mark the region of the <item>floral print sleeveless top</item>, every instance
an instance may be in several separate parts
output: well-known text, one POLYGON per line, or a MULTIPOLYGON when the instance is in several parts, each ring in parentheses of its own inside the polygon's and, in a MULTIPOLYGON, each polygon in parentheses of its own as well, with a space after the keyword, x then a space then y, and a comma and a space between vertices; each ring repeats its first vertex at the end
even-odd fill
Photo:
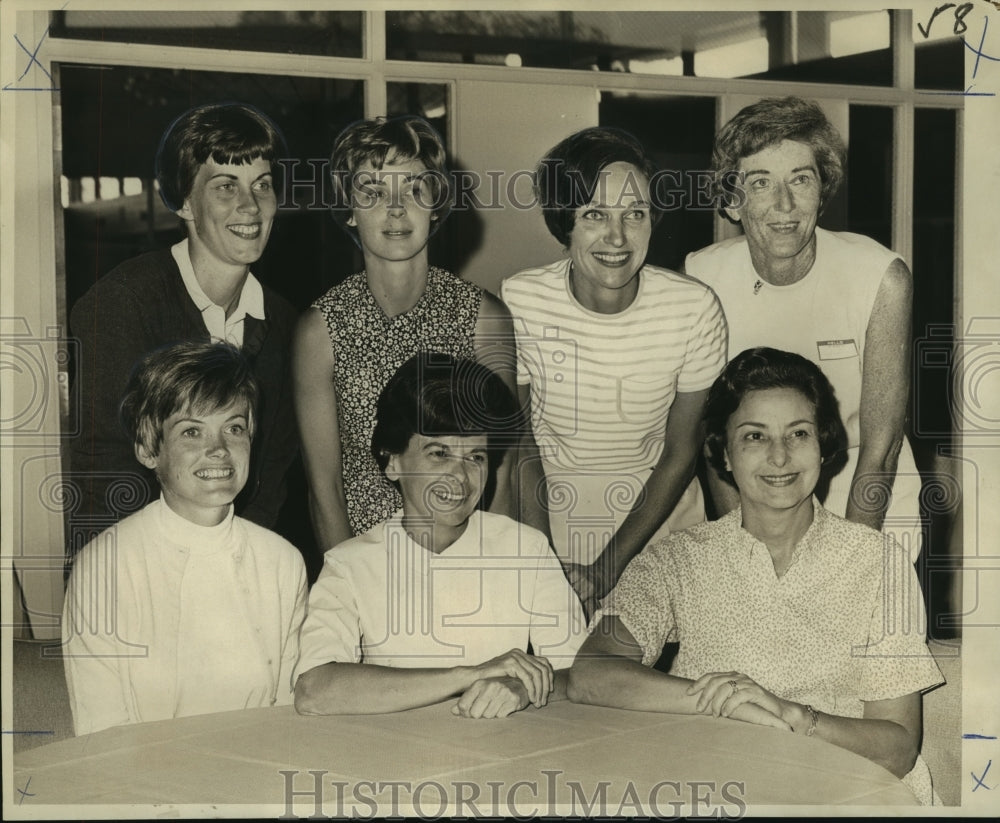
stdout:
POLYGON ((394 317, 387 317, 369 290, 365 272, 354 274, 312 303, 324 316, 335 355, 334 381, 338 407, 344 487, 349 521, 354 535, 361 534, 390 517, 403 506, 399 491, 382 475, 371 452, 371 439, 374 428, 376 405, 381 391, 402 364, 420 351, 438 351, 460 357, 473 358, 475 329, 482 297, 482 289, 440 268, 430 267, 424 294, 412 309, 394 317))

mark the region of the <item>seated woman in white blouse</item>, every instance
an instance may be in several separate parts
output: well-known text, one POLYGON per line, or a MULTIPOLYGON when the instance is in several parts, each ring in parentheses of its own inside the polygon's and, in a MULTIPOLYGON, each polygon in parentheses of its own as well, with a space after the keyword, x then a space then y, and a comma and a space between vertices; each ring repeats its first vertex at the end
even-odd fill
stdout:
POLYGON ((921 692, 943 681, 924 639, 923 596, 910 560, 891 537, 827 512, 812 495, 822 469, 845 440, 832 387, 816 365, 797 354, 756 347, 736 356, 711 388, 705 411, 707 442, 713 466, 739 490, 740 507, 715 521, 700 524, 650 545, 632 561, 595 616, 591 634, 571 669, 568 696, 575 701, 646 711, 713 714, 824 739, 873 760, 904 780, 923 804, 931 801, 930 776, 919 754, 921 734, 921 692), (679 650, 668 675, 653 669, 666 641, 679 640, 679 650))
POLYGON ((137 460, 155 472, 162 493, 159 499, 94 538, 76 558, 65 599, 62 622, 66 677, 77 736, 117 725, 292 702, 291 677, 307 592, 305 570, 299 550, 277 535, 233 513, 233 501, 247 480, 258 388, 249 365, 237 349, 225 343, 181 343, 151 352, 134 370, 121 405, 121 419, 134 445, 137 460))
POLYGON ((519 418, 512 394, 498 375, 477 361, 426 351, 404 362, 380 394, 371 448, 379 468, 401 493, 403 508, 389 519, 326 552, 323 570, 309 594, 308 614, 302 628, 295 686, 295 706, 303 714, 363 714, 399 711, 453 699, 452 713, 471 718, 496 718, 565 696, 566 672, 586 634, 581 607, 543 533, 504 516, 481 510, 484 491, 495 479, 519 418))

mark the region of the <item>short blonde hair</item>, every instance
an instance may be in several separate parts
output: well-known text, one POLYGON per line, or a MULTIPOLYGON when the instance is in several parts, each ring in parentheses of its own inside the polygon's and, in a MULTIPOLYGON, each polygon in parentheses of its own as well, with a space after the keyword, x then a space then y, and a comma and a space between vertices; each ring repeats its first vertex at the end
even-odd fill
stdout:
POLYGON ((376 169, 381 169, 385 164, 401 160, 418 160, 426 167, 429 187, 428 203, 436 218, 431 227, 432 235, 439 227, 451 210, 451 188, 446 167, 446 152, 440 136, 426 120, 414 114, 391 118, 380 117, 356 122, 348 126, 337 136, 331 153, 330 170, 335 196, 332 214, 336 222, 361 246, 357 228, 348 224, 352 211, 354 178, 361 166, 367 164, 376 169))
POLYGON ((181 342, 159 348, 146 355, 133 370, 119 408, 120 420, 131 441, 141 446, 151 455, 157 455, 163 440, 165 422, 172 415, 185 409, 202 410, 222 409, 244 400, 248 409, 247 428, 252 438, 254 427, 255 409, 259 395, 259 387, 248 362, 237 348, 227 343, 181 342))

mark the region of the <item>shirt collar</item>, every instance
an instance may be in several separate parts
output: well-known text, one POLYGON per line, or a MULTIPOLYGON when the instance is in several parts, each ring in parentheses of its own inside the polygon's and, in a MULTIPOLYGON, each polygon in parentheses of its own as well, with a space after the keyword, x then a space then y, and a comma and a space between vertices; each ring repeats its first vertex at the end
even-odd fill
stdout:
MULTIPOLYGON (((206 295, 197 280, 190 257, 189 240, 185 238, 171 248, 172 255, 179 269, 186 289, 199 311, 203 312, 216 304, 206 295)), ((247 315, 263 320, 265 316, 263 288, 252 272, 248 272, 238 303, 229 321, 233 322, 247 315)))
POLYGON ((481 543, 481 531, 483 527, 481 519, 481 510, 477 509, 471 513, 465 530, 454 542, 439 553, 427 549, 409 537, 402 524, 404 514, 403 509, 399 509, 395 514, 382 523, 385 546, 389 547, 390 543, 389 533, 394 531, 403 536, 405 543, 409 550, 426 556, 429 561, 449 554, 456 557, 478 557, 482 554, 481 543))
MULTIPOLYGON (((811 524, 796 546, 789 567, 795 564, 801 556, 813 554, 813 547, 821 541, 821 536, 830 515, 813 494, 812 499, 814 516, 811 524)), ((732 537, 729 543, 733 550, 749 554, 757 546, 764 546, 763 542, 754 537, 751 533, 742 527, 742 511, 740 506, 720 519, 727 531, 732 537)))
POLYGON ((231 503, 223 520, 215 526, 203 526, 188 520, 172 510, 161 495, 158 501, 158 524, 161 532, 167 540, 185 552, 205 555, 230 548, 232 544, 234 516, 234 507, 231 503))

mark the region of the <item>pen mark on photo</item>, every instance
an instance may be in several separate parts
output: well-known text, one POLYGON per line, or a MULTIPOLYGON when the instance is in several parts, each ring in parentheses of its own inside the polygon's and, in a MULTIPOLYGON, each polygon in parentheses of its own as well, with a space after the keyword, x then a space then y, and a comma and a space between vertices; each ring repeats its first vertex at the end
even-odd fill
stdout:
POLYGON ((1000 62, 1000 58, 986 54, 983 50, 987 34, 989 17, 983 16, 984 23, 978 50, 972 47, 965 38, 962 38, 964 45, 972 51, 976 56, 976 60, 973 67, 972 78, 975 79, 979 70, 980 60, 984 58, 991 61, 1000 62))
POLYGON ((29 776, 26 784, 23 790, 17 787, 16 790, 20 795, 18 802, 18 806, 22 804, 25 797, 34 797, 36 794, 28 792, 28 788, 30 784, 31 777, 29 776))
POLYGON ((929 37, 932 24, 939 14, 949 9, 955 9, 954 15, 953 34, 960 35, 964 33, 967 28, 963 18, 972 10, 974 4, 967 2, 958 6, 954 3, 946 3, 936 7, 931 14, 930 19, 928 20, 926 28, 918 22, 917 27, 921 34, 926 39, 929 37))
MULTIPOLYGON (((1000 57, 995 57, 991 54, 987 54, 984 50, 986 43, 986 33, 989 27, 990 21, 989 17, 983 16, 983 32, 979 40, 979 49, 971 45, 964 37, 960 38, 965 47, 976 56, 976 61, 972 67, 972 79, 975 80, 979 70, 979 64, 981 60, 988 60, 995 63, 1000 63, 1000 57)), ((964 91, 948 91, 918 92, 918 94, 933 94, 956 95, 963 97, 996 97, 996 92, 990 91, 971 91, 975 83, 970 83, 964 91)))
POLYGON ((992 790, 993 787, 986 785, 984 781, 992 763, 991 759, 987 764, 981 776, 977 777, 974 771, 970 773, 975 783, 972 789, 973 792, 982 787, 988 790, 992 790))
POLYGON ((962 735, 963 739, 990 740, 995 740, 998 738, 996 736, 982 735, 974 733, 967 733, 962 735))
POLYGON ((28 63, 24 70, 14 84, 8 83, 3 87, 3 91, 59 91, 59 89, 53 86, 53 78, 46 68, 38 59, 37 55, 50 30, 48 26, 35 46, 33 51, 27 47, 17 34, 12 35, 14 40, 24 53, 28 55, 28 63), (15 85, 24 79, 33 66, 37 66, 44 74, 48 78, 49 86, 21 86, 15 85))
MULTIPOLYGON (((925 39, 929 37, 931 26, 937 16, 948 9, 955 8, 954 17, 953 34, 959 37, 964 45, 976 55, 971 78, 975 80, 979 71, 981 59, 985 59, 989 61, 1000 62, 1000 57, 989 55, 984 50, 988 27, 989 17, 984 15, 984 22, 978 48, 970 44, 964 35, 968 30, 968 25, 965 21, 965 17, 973 9, 973 4, 968 2, 958 6, 953 3, 946 3, 935 8, 925 27, 918 22, 917 27, 925 39)), ((921 94, 930 94, 950 96, 996 96, 996 92, 972 92, 975 83, 971 83, 964 91, 951 91, 917 92, 921 94)), ((1000 10, 1000 0, 987 0, 1000 10)))

